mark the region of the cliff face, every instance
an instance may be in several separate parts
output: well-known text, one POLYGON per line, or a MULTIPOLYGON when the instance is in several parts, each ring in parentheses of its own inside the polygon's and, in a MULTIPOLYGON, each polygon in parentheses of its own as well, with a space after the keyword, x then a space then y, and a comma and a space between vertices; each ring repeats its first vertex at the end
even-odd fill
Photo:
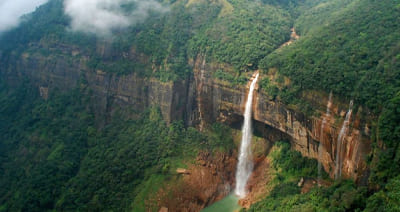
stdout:
MULTIPOLYGON (((110 115, 117 111, 131 111, 140 112, 151 106, 159 106, 166 122, 174 120, 184 120, 188 126, 197 126, 201 129, 205 126, 216 121, 225 123, 233 126, 240 127, 248 90, 248 86, 233 86, 225 82, 213 79, 211 71, 219 68, 208 64, 204 59, 199 58, 191 64, 194 69, 194 75, 184 80, 176 82, 161 82, 155 79, 145 79, 133 74, 121 76, 107 73, 101 70, 92 70, 86 66, 87 58, 83 56, 70 59, 60 57, 31 55, 23 54, 16 64, 11 65, 7 71, 2 71, 11 82, 16 81, 25 75, 33 81, 43 98, 49 98, 55 90, 66 90, 81 86, 86 86, 90 89, 93 106, 101 123, 106 123, 110 115)), ((337 138, 348 106, 340 102, 333 102, 331 116, 325 117, 325 106, 328 101, 326 97, 310 97, 314 110, 321 115, 311 117, 307 117, 300 113, 277 101, 271 100, 267 94, 259 89, 256 90, 253 107, 256 131, 262 132, 263 137, 272 139, 289 139, 294 149, 301 152, 306 157, 318 158, 318 147, 320 142, 323 146, 320 160, 325 169, 332 177, 334 176, 337 145, 337 138), (321 128, 323 118, 327 121, 322 130, 321 128)), ((369 124, 360 120, 361 106, 350 120, 350 128, 344 139, 341 158, 343 162, 342 175, 346 178, 362 179, 367 172, 366 157, 371 150, 371 143, 368 129, 369 124)))
MULTIPOLYGON (((255 119, 289 135, 294 149, 302 153, 304 156, 318 159, 332 178, 334 176, 336 156, 338 147, 337 143, 339 134, 343 123, 346 109, 345 107, 333 104, 334 109, 332 115, 327 117, 324 111, 320 111, 321 116, 315 116, 308 118, 302 114, 289 109, 284 105, 278 102, 268 100, 268 96, 264 93, 260 92, 255 102, 254 115, 255 119), (318 156, 318 149, 320 144, 322 144, 322 154, 318 156), (322 123, 325 116, 325 124, 322 123)), ((357 114, 351 118, 350 127, 347 134, 345 134, 342 144, 340 156, 343 162, 342 173, 345 178, 361 179, 364 175, 367 168, 366 161, 366 157, 371 150, 371 143, 368 130, 368 123, 363 126, 360 123, 360 115, 357 114)), ((321 102, 322 105, 329 100, 321 102)))
POLYGON ((99 69, 94 70, 87 67, 88 58, 85 56, 78 57, 46 56, 38 54, 31 55, 24 54, 19 58, 12 59, 17 63, 7 65, 9 69, 1 71, 2 77, 12 84, 18 83, 22 78, 28 78, 37 88, 43 98, 46 99, 54 92, 65 91, 70 90, 79 86, 88 88, 90 92, 91 101, 96 113, 96 117, 101 124, 107 122, 108 117, 113 114, 116 110, 123 111, 130 111, 124 114, 130 115, 134 112, 140 112, 151 106, 159 106, 163 116, 167 122, 180 119, 187 120, 196 120, 186 115, 192 113, 186 111, 191 109, 192 100, 193 100, 191 88, 190 79, 174 82, 161 82, 153 78, 147 79, 139 77, 135 74, 125 75, 121 75, 111 74, 99 69))
MULTIPOLYGON (((315 97, 310 98, 316 111, 323 115, 308 117, 299 112, 291 109, 280 102, 272 100, 267 94, 259 89, 257 89, 253 104, 254 118, 256 122, 256 130, 275 134, 275 136, 267 135, 262 135, 266 137, 283 138, 289 138, 292 144, 292 148, 300 152, 304 156, 318 159, 331 177, 334 177, 337 146, 337 139, 347 110, 347 106, 340 102, 333 102, 331 115, 327 118, 324 110, 328 101, 328 98, 319 99, 315 97), (318 150, 320 142, 322 145, 322 153, 319 159, 318 150), (324 118, 326 122, 321 129, 324 118)), ((234 124, 241 121, 249 85, 233 87, 218 80, 212 79, 210 70, 214 70, 219 67, 208 66, 204 60, 198 59, 194 65, 194 71, 197 85, 196 94, 198 102, 198 108, 200 121, 200 125, 202 125, 216 121, 224 122, 228 124, 234 124)), ((351 178, 355 179, 361 183, 361 180, 366 179, 367 172, 366 156, 371 152, 371 139, 370 139, 368 123, 363 123, 360 119, 360 111, 363 109, 360 107, 357 114, 353 115, 348 132, 344 137, 341 154, 342 162, 342 176, 345 178, 351 178)))

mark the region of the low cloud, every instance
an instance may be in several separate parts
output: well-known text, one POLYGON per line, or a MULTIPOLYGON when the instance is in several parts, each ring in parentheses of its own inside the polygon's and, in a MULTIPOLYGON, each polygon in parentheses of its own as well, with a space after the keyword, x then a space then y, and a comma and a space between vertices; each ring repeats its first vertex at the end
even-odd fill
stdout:
POLYGON ((0 0, 0 33, 4 32, 10 29, 19 25, 20 21, 20 17, 25 14, 29 13, 33 11, 39 6, 47 2, 49 0, 0 0))
POLYGON ((64 5, 65 13, 71 17, 71 24, 70 28, 74 31, 79 31, 101 35, 107 35, 111 34, 112 30, 124 28, 145 20, 151 11, 162 12, 166 12, 168 9, 155 0, 65 0, 64 5), (132 7, 134 9, 125 9, 128 7, 132 7))

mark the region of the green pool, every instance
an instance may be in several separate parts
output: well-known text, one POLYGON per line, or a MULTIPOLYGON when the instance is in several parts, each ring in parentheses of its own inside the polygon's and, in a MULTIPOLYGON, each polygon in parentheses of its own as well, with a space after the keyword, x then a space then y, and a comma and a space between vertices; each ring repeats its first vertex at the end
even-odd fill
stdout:
POLYGON ((233 212, 237 211, 241 208, 238 204, 238 202, 239 198, 233 194, 228 195, 228 196, 221 200, 216 202, 208 207, 200 211, 203 212, 233 212))

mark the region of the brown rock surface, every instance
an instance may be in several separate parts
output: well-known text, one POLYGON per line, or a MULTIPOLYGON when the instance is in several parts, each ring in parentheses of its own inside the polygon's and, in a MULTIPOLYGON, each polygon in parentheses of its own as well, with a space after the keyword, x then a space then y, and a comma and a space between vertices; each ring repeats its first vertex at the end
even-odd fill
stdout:
POLYGON ((161 207, 159 211, 160 212, 168 212, 169 211, 168 208, 164 207, 161 207))
MULTIPOLYGON (((343 103, 338 99, 334 99, 331 104, 331 118, 328 118, 323 130, 321 130, 322 121, 325 114, 326 106, 328 99, 328 95, 313 94, 303 97, 308 100, 313 107, 315 111, 322 115, 317 116, 307 117, 302 113, 276 100, 271 100, 268 94, 261 90, 256 90, 253 105, 255 125, 263 124, 265 128, 276 137, 287 138, 291 141, 292 148, 302 153, 303 156, 314 158, 320 160, 325 170, 333 177, 335 168, 336 153, 337 145, 337 138, 343 121, 343 117, 340 111, 346 111, 348 107, 348 103, 343 103), (322 157, 319 159, 318 148, 320 142, 323 146, 322 151, 322 157)), ((214 64, 207 64, 204 59, 199 58, 194 63, 195 82, 196 86, 197 108, 193 110, 199 114, 199 122, 204 125, 218 121, 237 127, 241 125, 245 102, 248 88, 244 86, 233 86, 224 82, 211 78, 212 72, 220 67, 214 64)), ((344 138, 342 174, 343 178, 352 178, 358 181, 365 177, 367 173, 366 155, 370 154, 371 148, 371 139, 368 131, 369 121, 360 119, 361 115, 357 114, 351 120, 349 132, 344 138)), ((359 113, 363 110, 360 106, 359 113)), ((261 75, 260 80, 265 76, 261 75)))
POLYGON ((231 190, 233 184, 237 160, 235 154, 231 155, 222 153, 217 153, 211 154, 207 152, 200 152, 196 160, 197 161, 204 161, 206 163, 197 163, 189 165, 187 170, 191 175, 182 175, 178 178, 171 181, 171 183, 166 185, 158 192, 157 203, 159 207, 165 207, 169 209, 169 211, 199 211, 205 207, 225 197, 231 190))
MULTIPOLYGON (((98 125, 102 126, 106 124, 117 110, 128 118, 152 106, 158 106, 165 120, 169 123, 174 120, 183 120, 187 126, 195 126, 201 129, 217 121, 225 123, 233 127, 240 128, 248 87, 213 79, 213 71, 220 69, 229 69, 228 65, 216 64, 208 64, 206 60, 199 56, 189 64, 193 67, 194 74, 186 79, 174 82, 161 82, 153 78, 142 78, 135 74, 121 75, 107 73, 107 70, 95 70, 88 67, 89 57, 75 47, 62 46, 61 51, 66 55, 70 55, 77 51, 82 53, 67 59, 63 55, 55 56, 51 55, 47 56, 36 53, 24 54, 2 74, 10 84, 17 83, 24 77, 28 77, 42 94, 44 98, 51 97, 54 90, 66 91, 80 86, 89 88, 91 92, 91 100, 95 113, 98 125)), ((344 111, 348 109, 348 102, 337 98, 332 101, 332 116, 321 131, 321 126, 328 100, 328 94, 312 93, 303 95, 313 109, 315 116, 306 116, 297 109, 272 99, 266 92, 256 89, 253 105, 254 119, 259 126, 263 125, 272 134, 279 138, 289 138, 294 149, 300 152, 304 156, 319 159, 328 173, 333 177, 335 166, 338 133, 343 122, 344 111), (318 147, 321 142, 323 147, 322 157, 318 158, 318 147)), ((371 135, 370 130, 374 117, 369 117, 368 111, 360 106, 357 113, 351 119, 349 133, 344 137, 342 177, 359 180, 365 178, 367 171, 366 156, 371 152, 371 135)), ((113 57, 120 56, 147 63, 147 57, 138 54, 133 50, 125 53, 106 51, 111 45, 99 42, 98 51, 106 57, 113 57)), ((265 76, 261 72, 260 81, 265 76)))

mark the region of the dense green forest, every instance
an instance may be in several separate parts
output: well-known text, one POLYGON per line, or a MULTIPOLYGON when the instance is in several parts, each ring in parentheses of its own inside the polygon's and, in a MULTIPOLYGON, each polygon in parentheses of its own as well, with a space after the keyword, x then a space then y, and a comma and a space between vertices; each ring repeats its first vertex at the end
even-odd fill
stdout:
POLYGON ((267 197, 261 201, 253 205, 247 211, 396 211, 400 210, 399 198, 400 180, 398 175, 389 181, 384 189, 370 196, 367 186, 357 186, 351 181, 347 180, 339 181, 328 187, 323 186, 319 187, 315 187, 305 194, 301 194, 299 186, 297 184, 302 176, 317 177, 317 165, 316 161, 303 158, 300 153, 291 150, 287 142, 278 142, 274 144, 280 148, 272 154, 273 162, 273 166, 277 171, 275 182, 271 182, 276 185, 267 197))
POLYGON ((155 13, 146 22, 115 32, 111 38, 105 39, 89 34, 72 32, 67 29, 70 18, 63 13, 62 0, 54 0, 40 7, 34 13, 27 16, 21 26, 0 37, 2 62, 6 66, 13 63, 23 52, 32 52, 44 55, 63 53, 61 48, 78 49, 84 55, 89 56, 88 67, 118 74, 128 74, 134 72, 144 76, 153 76, 165 81, 185 79, 192 72, 187 60, 206 55, 208 61, 228 64, 231 68, 220 71, 228 73, 219 77, 231 81, 236 80, 247 71, 260 69, 267 73, 270 68, 278 68, 279 75, 289 77, 292 84, 283 86, 272 86, 268 91, 279 96, 286 103, 299 104, 298 100, 306 91, 317 90, 334 93, 366 106, 378 115, 385 103, 399 91, 399 28, 400 7, 397 1, 354 1, 338 0, 326 2, 322 1, 266 1, 248 3, 241 1, 218 1, 211 3, 178 1, 171 5, 171 11, 163 15, 155 13), (274 51, 289 38, 292 25, 302 37, 296 44, 274 51), (138 57, 122 57, 129 52, 133 49, 144 56, 138 57), (107 53, 97 51, 99 45, 106 45, 107 53))
POLYGON ((327 187, 317 187, 302 195, 296 183, 302 177, 317 178, 317 161, 303 158, 300 153, 291 151, 288 142, 278 142, 275 146, 281 150, 273 154, 273 168, 277 170, 274 188, 263 200, 251 206, 247 211, 400 211, 400 2, 396 0, 175 0, 156 1, 169 8, 167 13, 151 12, 146 20, 125 28, 116 29, 106 38, 95 34, 72 31, 69 27, 71 18, 64 13, 64 0, 50 0, 30 14, 23 15, 21 25, 0 35, 0 211, 146 211, 144 201, 173 175, 177 167, 194 159, 199 151, 216 151, 229 152, 236 148, 230 127, 212 122, 201 132, 194 126, 186 126, 183 120, 172 120, 170 124, 164 120, 159 107, 150 107, 141 112, 134 111, 128 116, 117 108, 113 114, 100 114, 111 118, 100 125, 98 114, 89 89, 83 81, 72 90, 52 91, 47 101, 41 98, 35 82, 20 73, 21 61, 28 55, 39 63, 45 61, 49 63, 55 58, 62 58, 70 64, 78 64, 83 71, 94 72, 98 70, 117 76, 134 74, 145 80, 155 79, 164 82, 190 81, 193 77, 193 60, 202 59, 219 68, 211 70, 212 76, 234 87, 248 83, 250 73, 258 69, 263 76, 259 84, 261 92, 265 92, 274 100, 310 116, 315 115, 315 110, 305 98, 310 93, 335 94, 344 105, 350 100, 364 107, 361 119, 373 119, 371 128, 372 152, 366 156, 369 168, 368 185, 360 186, 349 180, 340 180, 327 187), (281 46, 290 39, 292 27, 296 29, 299 39, 287 46, 281 46))
POLYGON ((1 123, 0 128, 1 152, 0 211, 40 211, 56 209, 61 210, 126 210, 143 206, 132 204, 147 180, 152 180, 158 176, 158 183, 172 174, 184 158, 194 158, 198 150, 217 149, 228 152, 232 147, 229 128, 216 124, 207 133, 201 133, 193 128, 185 128, 179 120, 167 126, 158 108, 150 108, 135 119, 126 119, 117 115, 105 126, 100 129, 96 126, 93 110, 89 105, 87 91, 78 89, 67 93, 52 96, 50 101, 46 101, 36 98, 39 94, 31 90, 28 83, 24 83, 15 90, 1 86, 0 113, 1 123))
POLYGON ((331 186, 326 188, 323 186, 319 187, 315 187, 309 192, 305 194, 301 194, 301 189, 297 184, 302 176, 307 176, 312 179, 317 177, 317 161, 303 158, 300 153, 290 150, 290 145, 286 142, 277 142, 275 145, 279 148, 272 153, 273 165, 277 172, 274 184, 276 185, 267 197, 261 201, 251 206, 248 211, 359 211, 364 209, 366 204, 367 187, 358 187, 351 181, 346 181, 336 182, 331 186))
POLYGON ((288 76, 292 81, 292 86, 282 89, 282 92, 291 94, 285 96, 284 100, 288 102, 294 101, 303 91, 318 89, 329 93, 331 91, 336 94, 354 100, 378 113, 384 107, 384 103, 393 98, 399 90, 400 80, 399 64, 400 6, 397 1, 333 1, 307 12, 296 20, 295 25, 303 37, 296 44, 270 54, 260 62, 263 71, 273 67, 278 68, 281 75, 288 76))

